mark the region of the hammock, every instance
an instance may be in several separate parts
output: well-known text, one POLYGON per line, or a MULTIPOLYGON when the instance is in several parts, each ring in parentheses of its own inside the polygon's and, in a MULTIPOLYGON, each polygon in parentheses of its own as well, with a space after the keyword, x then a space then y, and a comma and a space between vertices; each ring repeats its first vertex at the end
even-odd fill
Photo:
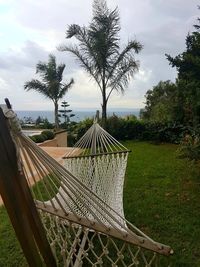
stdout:
POLYGON ((95 121, 89 129, 77 143, 75 144, 74 149, 67 153, 64 159, 64 167, 68 170, 103 200, 104 200, 106 204, 113 208, 120 216, 124 218, 123 199, 123 188, 125 172, 126 169, 129 150, 121 144, 108 133, 95 121))
MULTIPOLYGON (((81 147, 79 157, 75 157, 78 165, 78 160, 89 159, 86 163, 86 171, 80 180, 79 172, 75 175, 57 162, 41 149, 29 138, 22 133, 15 115, 11 110, 5 114, 9 117, 11 133, 17 149, 19 170, 26 178, 30 186, 35 203, 40 215, 41 220, 46 231, 46 235, 52 251, 56 260, 57 266, 73 266, 77 267, 86 266, 90 267, 144 266, 157 266, 159 258, 158 255, 169 255, 173 252, 170 247, 154 241, 132 224, 124 218, 122 202, 122 187, 119 195, 114 188, 110 198, 107 198, 111 186, 103 197, 103 183, 99 186, 97 181, 94 188, 88 185, 90 180, 93 175, 85 179, 83 176, 88 175, 89 161, 95 174, 99 158, 102 165, 102 153, 106 163, 105 148, 107 153, 113 159, 123 155, 123 162, 126 162, 127 154, 127 149, 122 146, 102 129, 98 124, 94 124, 91 131, 95 131, 99 129, 105 141, 106 136, 112 140, 118 148, 122 148, 125 152, 118 153, 114 153, 114 145, 107 147, 105 142, 99 146, 98 145, 96 151, 92 150, 93 156, 97 154, 97 163, 91 162, 92 156, 88 149, 81 147), (112 202, 116 200, 120 202, 120 208, 112 202), (86 150, 90 156, 83 156, 86 150), (84 184, 86 180, 88 184, 84 184)), ((119 184, 123 185, 123 179, 126 163, 124 163, 123 173, 115 176, 120 179, 119 184)), ((71 169, 75 169, 75 163, 70 163, 71 169)), ((108 170, 110 176, 112 176, 112 171, 108 170)), ((108 184, 112 182, 113 176, 108 184)))

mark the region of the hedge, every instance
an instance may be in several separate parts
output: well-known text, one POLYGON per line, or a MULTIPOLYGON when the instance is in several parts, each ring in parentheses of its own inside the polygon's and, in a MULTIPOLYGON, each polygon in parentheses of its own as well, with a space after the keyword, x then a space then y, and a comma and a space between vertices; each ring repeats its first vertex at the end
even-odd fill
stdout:
POLYGON ((47 140, 53 139, 55 135, 52 131, 44 130, 46 131, 42 131, 41 134, 37 135, 29 136, 32 141, 34 141, 36 143, 41 143, 47 140))

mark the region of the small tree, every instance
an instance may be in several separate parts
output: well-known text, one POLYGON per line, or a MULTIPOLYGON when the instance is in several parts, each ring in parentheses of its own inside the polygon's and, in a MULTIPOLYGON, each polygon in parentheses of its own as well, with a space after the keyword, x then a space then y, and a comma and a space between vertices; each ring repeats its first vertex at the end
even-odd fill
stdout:
POLYGON ((60 112, 62 117, 64 118, 64 123, 66 127, 69 123, 70 122, 70 118, 74 117, 76 115, 71 113, 72 111, 71 109, 67 109, 67 107, 71 106, 67 103, 69 102, 63 101, 61 105, 61 107, 62 107, 64 108, 58 111, 60 112))
POLYGON ((37 64, 36 69, 36 73, 38 73, 42 79, 42 81, 34 79, 25 83, 24 87, 26 91, 33 90, 34 90, 42 94, 46 97, 52 100, 54 104, 55 124, 55 128, 57 129, 59 128, 58 109, 58 103, 59 99, 61 99, 71 87, 75 80, 71 79, 69 83, 64 83, 62 82, 63 76, 63 72, 65 68, 65 64, 61 64, 57 66, 56 61, 56 59, 54 55, 49 55, 49 59, 48 63, 40 62, 37 64))
POLYGON ((126 46, 120 52, 120 40, 119 33, 120 29, 119 20, 119 13, 117 8, 111 11, 107 6, 106 1, 96 0, 93 6, 93 17, 89 27, 80 27, 79 25, 73 24, 68 27, 67 34, 67 38, 75 37, 79 41, 79 46, 76 45, 72 46, 64 46, 59 49, 62 51, 67 51, 73 54, 78 60, 80 64, 95 81, 100 89, 102 96, 102 115, 103 125, 105 126, 107 115, 107 104, 111 94, 115 90, 123 93, 125 88, 128 84, 129 80, 138 69, 139 65, 138 61, 135 60, 134 53, 139 53, 143 46, 138 42, 134 40, 130 40, 126 46))
POLYGON ((146 103, 145 108, 140 111, 140 117, 145 120, 148 120, 152 122, 156 122, 165 123, 172 122, 174 123, 181 122, 182 116, 181 107, 178 101, 178 90, 177 85, 169 80, 165 81, 161 81, 155 86, 150 90, 147 91, 145 96, 146 100, 146 103))
POLYGON ((43 123, 43 118, 39 116, 38 116, 35 122, 36 125, 41 125, 39 124, 43 123))

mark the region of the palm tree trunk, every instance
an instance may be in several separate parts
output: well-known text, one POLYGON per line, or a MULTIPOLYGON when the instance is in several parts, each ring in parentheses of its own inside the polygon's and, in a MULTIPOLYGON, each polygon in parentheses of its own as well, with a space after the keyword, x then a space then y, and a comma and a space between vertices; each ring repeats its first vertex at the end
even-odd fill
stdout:
POLYGON ((58 104, 56 100, 54 103, 55 108, 54 112, 55 120, 55 129, 59 129, 59 124, 58 111, 58 104))
POLYGON ((102 92, 102 97, 103 101, 102 106, 102 125, 104 129, 106 129, 107 119, 107 103, 105 91, 103 94, 102 92))
POLYGON ((107 119, 107 106, 106 91, 105 75, 105 68, 103 68, 102 86, 102 125, 104 129, 106 129, 107 119))

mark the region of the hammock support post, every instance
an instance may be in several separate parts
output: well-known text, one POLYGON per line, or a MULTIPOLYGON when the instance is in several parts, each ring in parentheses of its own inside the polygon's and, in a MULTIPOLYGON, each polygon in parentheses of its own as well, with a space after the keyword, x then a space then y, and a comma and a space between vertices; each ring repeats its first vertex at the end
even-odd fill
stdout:
POLYGON ((45 235, 44 229, 38 214, 26 179, 22 172, 19 169, 16 148, 9 131, 8 124, 1 108, 0 109, 0 183, 0 193, 12 224, 21 246, 28 263, 30 267, 37 267, 44 266, 44 261, 47 267, 52 267, 56 266, 56 263, 45 235))

